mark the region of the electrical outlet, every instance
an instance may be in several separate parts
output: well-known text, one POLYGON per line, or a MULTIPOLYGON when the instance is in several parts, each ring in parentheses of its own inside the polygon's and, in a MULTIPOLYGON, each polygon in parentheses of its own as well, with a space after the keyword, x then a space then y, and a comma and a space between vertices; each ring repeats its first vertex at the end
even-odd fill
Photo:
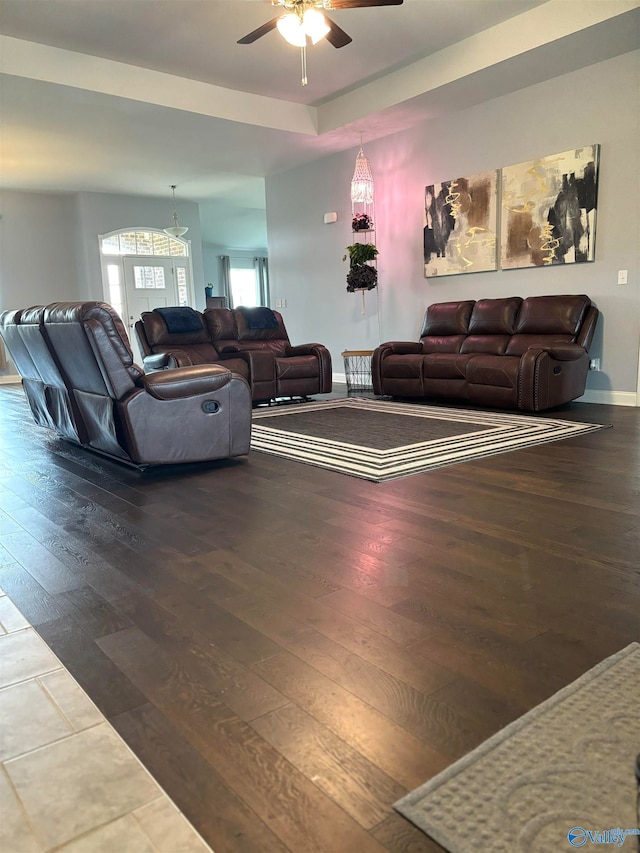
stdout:
POLYGON ((618 285, 626 285, 628 282, 628 270, 618 270, 618 276, 617 281, 618 285))
POLYGON ((591 359, 589 365, 589 369, 593 371, 600 371, 600 359, 598 358, 593 358, 595 359, 591 359))

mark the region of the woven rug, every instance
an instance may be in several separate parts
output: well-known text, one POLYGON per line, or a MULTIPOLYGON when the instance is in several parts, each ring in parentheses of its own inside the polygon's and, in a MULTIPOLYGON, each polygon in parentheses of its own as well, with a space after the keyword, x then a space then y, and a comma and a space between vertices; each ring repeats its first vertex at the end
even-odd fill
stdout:
POLYGON ((640 751, 640 643, 633 643, 594 668, 494 736, 433 779, 398 801, 393 807, 451 853, 549 853, 604 844, 606 849, 637 850, 638 818, 636 807, 638 786, 634 772, 636 756, 640 751))
POLYGON ((599 424, 581 423, 532 416, 476 411, 365 399, 351 398, 253 411, 251 449, 373 481, 380 482, 452 464, 576 436, 602 428, 599 424))

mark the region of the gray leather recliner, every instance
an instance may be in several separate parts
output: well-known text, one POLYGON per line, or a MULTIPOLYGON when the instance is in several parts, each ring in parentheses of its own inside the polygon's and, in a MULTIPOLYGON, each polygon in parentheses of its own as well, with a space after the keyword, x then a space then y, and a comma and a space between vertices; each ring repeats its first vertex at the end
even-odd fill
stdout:
POLYGON ((146 374, 135 364, 124 326, 112 307, 102 302, 61 302, 29 309, 3 312, 0 316, 0 331, 10 354, 23 379, 23 386, 36 422, 57 431, 63 437, 116 459, 142 467, 153 465, 202 461, 244 455, 249 451, 251 423, 251 396, 249 386, 244 378, 219 365, 198 365, 146 374))

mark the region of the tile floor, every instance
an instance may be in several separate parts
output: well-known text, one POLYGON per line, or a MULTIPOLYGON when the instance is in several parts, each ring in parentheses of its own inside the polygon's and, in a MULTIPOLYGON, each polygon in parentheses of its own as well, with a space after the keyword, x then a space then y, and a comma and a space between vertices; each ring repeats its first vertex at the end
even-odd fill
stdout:
POLYGON ((4 853, 192 853, 211 853, 211 849, 199 836, 4 592, 0 591, 0 833, 0 850, 4 853))

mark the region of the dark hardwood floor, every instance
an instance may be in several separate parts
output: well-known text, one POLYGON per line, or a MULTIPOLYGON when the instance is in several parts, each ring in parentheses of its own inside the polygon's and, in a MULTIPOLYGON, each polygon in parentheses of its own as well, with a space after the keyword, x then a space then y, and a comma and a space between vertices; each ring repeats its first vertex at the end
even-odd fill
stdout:
POLYGON ((611 429, 378 485, 257 453, 240 460, 141 474, 65 443, 33 424, 17 386, 0 390, 3 453, 0 465, 0 584, 181 809, 217 853, 439 851, 439 847, 392 810, 393 802, 607 656, 640 637, 640 409, 574 403, 552 412, 553 417, 612 424, 611 429))

